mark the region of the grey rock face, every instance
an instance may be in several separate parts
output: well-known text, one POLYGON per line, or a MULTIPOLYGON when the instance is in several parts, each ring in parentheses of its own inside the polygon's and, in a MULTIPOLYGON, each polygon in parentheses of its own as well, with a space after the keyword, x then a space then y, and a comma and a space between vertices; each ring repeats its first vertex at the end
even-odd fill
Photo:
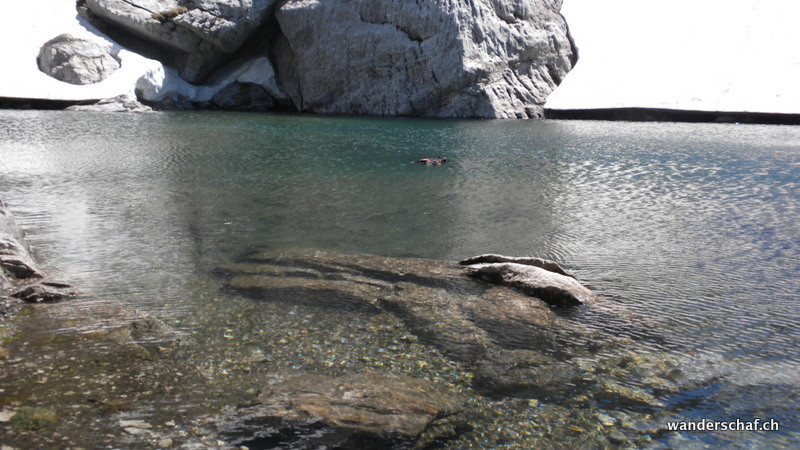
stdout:
POLYGON ((76 38, 68 34, 62 34, 45 43, 40 50, 37 60, 40 71, 60 81, 76 85, 94 84, 103 80, 120 67, 119 61, 109 53, 108 49, 96 43, 87 40, 76 38))
POLYGON ((154 43, 166 50, 171 56, 165 62, 177 68, 184 79, 191 82, 201 81, 226 60, 226 55, 235 51, 266 19, 274 0, 191 0, 187 1, 167 0, 86 0, 86 6, 102 20, 124 29, 138 37, 154 43))
POLYGON ((541 117, 545 98, 572 67, 575 56, 564 21, 559 12, 561 2, 544 0, 446 0, 434 2, 413 2, 401 0, 289 0, 275 12, 283 34, 274 50, 278 71, 284 86, 298 110, 323 113, 459 117, 509 118, 541 117))

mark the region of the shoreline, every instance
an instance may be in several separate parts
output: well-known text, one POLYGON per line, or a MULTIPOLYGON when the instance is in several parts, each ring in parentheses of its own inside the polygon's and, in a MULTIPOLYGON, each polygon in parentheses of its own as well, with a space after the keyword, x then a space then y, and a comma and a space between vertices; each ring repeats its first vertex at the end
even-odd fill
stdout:
MULTIPOLYGON (((633 122, 708 123, 778 125, 800 125, 800 114, 771 113, 738 111, 712 111, 635 107, 625 107, 621 108, 610 108, 559 110, 545 108, 543 118, 537 120, 577 120, 633 122)), ((74 106, 80 106, 82 111, 105 111, 100 105, 111 99, 91 100, 56 100, 0 97, 0 110, 19 110, 62 111, 74 106), (96 109, 91 108, 98 105, 96 109)), ((277 113, 295 115, 314 115, 319 116, 373 118, 379 119, 394 118, 448 120, 528 120, 518 119, 459 118, 428 117, 420 116, 389 116, 318 114, 303 112, 292 112, 281 109, 260 111, 247 109, 233 110, 202 108, 190 109, 152 109, 159 112, 168 111, 184 112, 203 111, 228 112, 277 113)), ((137 110, 122 109, 108 112, 142 112, 137 110)))
POLYGON ((712 111, 636 107, 624 107, 622 108, 609 108, 565 110, 545 109, 545 119, 564 120, 590 120, 613 121, 651 122, 717 123, 765 124, 776 125, 800 125, 800 114, 748 112, 712 111))

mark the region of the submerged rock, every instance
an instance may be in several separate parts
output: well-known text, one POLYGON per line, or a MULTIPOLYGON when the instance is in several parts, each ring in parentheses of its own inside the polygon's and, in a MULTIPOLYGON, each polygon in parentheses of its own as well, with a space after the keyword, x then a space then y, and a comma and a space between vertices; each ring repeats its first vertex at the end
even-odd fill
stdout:
MULTIPOLYGON (((300 374, 282 378, 267 386, 258 397, 255 405, 239 410, 219 421, 222 436, 232 444, 265 448, 278 443, 288 443, 297 448, 322 447, 346 448, 381 447, 415 444, 433 421, 456 414, 461 408, 462 397, 445 391, 436 385, 425 380, 380 373, 361 373, 335 378, 314 374, 300 374)), ((426 439, 436 439, 442 436, 426 436, 426 439)))
POLYGON ((77 38, 67 34, 62 34, 45 43, 40 50, 37 60, 40 71, 60 81, 77 85, 82 85, 98 83, 109 76, 121 66, 118 58, 111 54, 108 48, 89 40, 77 38))
MULTIPOLYGON (((548 399, 561 398, 580 392, 589 395, 601 386, 610 385, 605 378, 611 377, 615 385, 626 386, 632 381, 659 375, 658 357, 628 361, 613 357, 616 352, 625 350, 632 341, 619 336, 620 332, 612 327, 621 326, 630 331, 637 328, 635 320, 615 310, 613 304, 596 303, 590 308, 567 310, 554 309, 546 302, 510 286, 480 283, 462 275, 457 263, 411 258, 384 258, 375 256, 314 251, 285 251, 279 253, 255 251, 242 258, 240 262, 217 270, 217 274, 226 278, 230 289, 257 300, 292 303, 299 302, 328 310, 333 314, 345 314, 349 311, 372 313, 389 313, 398 318, 423 344, 432 346, 473 372, 473 387, 481 392, 493 395, 548 399), (605 330, 599 320, 610 319, 609 330, 605 330)), ((495 264, 516 264, 527 269, 536 269, 575 283, 576 279, 532 266, 514 263, 495 264)))

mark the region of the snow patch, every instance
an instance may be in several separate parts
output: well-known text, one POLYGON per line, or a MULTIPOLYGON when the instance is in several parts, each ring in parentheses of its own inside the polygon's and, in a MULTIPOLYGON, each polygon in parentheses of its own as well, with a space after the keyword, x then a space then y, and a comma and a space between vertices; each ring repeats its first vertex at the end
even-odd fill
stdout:
POLYGON ((800 3, 793 0, 675 0, 660 2, 633 0, 564 0, 562 10, 579 51, 578 62, 559 87, 549 96, 545 108, 555 110, 620 108, 657 108, 683 110, 796 114, 800 113, 800 56, 794 47, 800 42, 800 28, 796 24, 800 11, 800 3))
POLYGON ((170 98, 183 98, 198 102, 210 101, 219 90, 234 82, 251 83, 264 87, 275 99, 286 98, 278 85, 272 65, 266 56, 238 62, 223 70, 206 86, 195 86, 180 78, 176 71, 155 60, 149 59, 130 51, 113 41, 77 14, 75 2, 67 0, 38 0, 29 2, 14 2, 5 6, 5 12, 15 19, 0 28, 0 38, 4 43, 0 54, 5 70, 0 71, 0 98, 11 98, 74 101, 89 101, 124 96, 134 100, 138 92, 140 100, 157 102, 170 98), (121 67, 101 82, 89 85, 74 85, 59 81, 41 72, 36 62, 41 46, 51 39, 62 34, 69 34, 77 38, 89 40, 107 48, 120 62, 121 67))

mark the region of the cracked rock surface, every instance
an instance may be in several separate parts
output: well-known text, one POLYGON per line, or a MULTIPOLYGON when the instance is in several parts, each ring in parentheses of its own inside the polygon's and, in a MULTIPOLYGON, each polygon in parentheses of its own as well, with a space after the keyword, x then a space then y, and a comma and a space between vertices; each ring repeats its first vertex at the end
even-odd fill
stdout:
POLYGON ((544 100, 571 68, 576 58, 560 9, 561 1, 529 0, 522 1, 502 0, 448 0, 433 2, 394 0, 289 0, 278 9, 276 15, 283 34, 273 51, 288 94, 298 110, 320 113, 448 117, 514 118, 541 117, 544 100))
POLYGON ((402 0, 166 0, 81 0, 78 10, 93 23, 100 24, 118 41, 177 70, 182 79, 194 84, 208 83, 216 71, 228 64, 254 56, 270 58, 282 93, 270 98, 236 87, 215 105, 229 109, 229 98, 245 98, 246 109, 286 109, 312 113, 391 116, 498 118, 542 118, 545 99, 573 66, 578 56, 560 11, 561 0, 445 0, 433 2, 402 0))
POLYGON ((241 45, 267 18, 274 0, 220 0, 216 1, 196 0, 185 1, 169 0, 85 0, 90 11, 102 20, 167 50, 166 62, 176 68, 184 79, 190 82, 199 82, 224 63, 229 55, 238 49, 241 45))

